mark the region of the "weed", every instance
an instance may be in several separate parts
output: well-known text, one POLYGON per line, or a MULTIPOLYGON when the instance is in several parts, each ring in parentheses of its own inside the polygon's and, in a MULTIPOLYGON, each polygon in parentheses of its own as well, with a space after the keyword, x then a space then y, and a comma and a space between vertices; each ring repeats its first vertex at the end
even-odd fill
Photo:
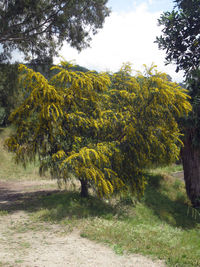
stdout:
POLYGON ((117 244, 113 246, 113 248, 114 252, 118 255, 123 255, 124 254, 123 247, 122 249, 121 245, 117 244))
POLYGON ((25 262, 22 260, 16 260, 15 263, 18 264, 25 262))
POLYGON ((8 211, 4 210, 0 210, 0 216, 4 216, 8 215, 8 211))
POLYGON ((26 248, 30 248, 30 246, 31 246, 29 242, 21 242, 20 245, 20 247, 28 249, 26 248))

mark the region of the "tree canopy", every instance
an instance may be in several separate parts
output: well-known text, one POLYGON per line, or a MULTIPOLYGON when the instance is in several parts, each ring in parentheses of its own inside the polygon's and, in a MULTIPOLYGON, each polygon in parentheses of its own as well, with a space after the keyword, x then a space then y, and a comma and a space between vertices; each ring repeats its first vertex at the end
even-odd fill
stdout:
POLYGON ((54 177, 67 181, 67 179, 79 179, 83 189, 92 186, 99 196, 108 196, 117 191, 131 189, 137 196, 141 196, 144 191, 146 181, 143 170, 151 164, 162 164, 172 162, 179 154, 181 141, 177 118, 187 113, 191 109, 186 91, 173 82, 168 81, 167 75, 156 71, 154 66, 146 70, 144 74, 140 73, 133 77, 130 65, 125 64, 118 73, 110 75, 102 73, 74 71, 74 66, 62 61, 61 66, 55 66, 51 69, 57 72, 49 81, 44 76, 20 64, 20 75, 21 86, 26 89, 26 99, 11 115, 11 120, 16 126, 16 133, 7 140, 6 144, 9 150, 15 153, 17 162, 21 162, 25 164, 39 156, 40 168, 41 173, 48 169, 54 177))
POLYGON ((41 0, 37 1, 33 0, 3 0, 0 4, 0 44, 2 45, 3 51, 1 54, 0 61, 10 58, 11 51, 17 49, 22 52, 27 56, 31 54, 38 58, 46 58, 47 56, 51 57, 56 54, 56 53, 62 45, 65 40, 72 46, 80 50, 83 48, 88 46, 91 38, 91 33, 95 34, 100 27, 101 29, 105 19, 109 14, 109 10, 106 5, 107 0, 89 0, 83 1, 67 0, 41 0))
POLYGON ((176 5, 172 11, 163 13, 158 21, 160 26, 163 26, 162 31, 162 35, 156 39, 160 49, 166 50, 166 59, 167 63, 175 62, 177 66, 177 71, 180 69, 185 71, 185 75, 190 71, 199 68, 200 64, 200 0, 176 0, 176 5))

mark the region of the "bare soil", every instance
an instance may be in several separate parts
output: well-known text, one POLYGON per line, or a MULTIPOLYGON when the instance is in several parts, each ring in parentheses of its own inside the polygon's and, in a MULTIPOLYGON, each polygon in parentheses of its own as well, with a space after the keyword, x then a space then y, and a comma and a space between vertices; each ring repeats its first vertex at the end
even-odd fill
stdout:
POLYGON ((63 267, 67 266, 74 267, 79 267, 83 266, 92 267, 116 267, 120 266, 133 267, 158 267, 165 266, 162 261, 153 261, 152 259, 139 255, 118 255, 109 247, 102 245, 81 237, 78 228, 71 232, 67 231, 62 225, 45 223, 32 223, 29 216, 23 207, 23 203, 34 201, 40 195, 47 195, 56 191, 55 181, 39 181, 7 182, 0 182, 0 210, 8 211, 9 214, 0 216, 0 266, 41 267, 63 267))

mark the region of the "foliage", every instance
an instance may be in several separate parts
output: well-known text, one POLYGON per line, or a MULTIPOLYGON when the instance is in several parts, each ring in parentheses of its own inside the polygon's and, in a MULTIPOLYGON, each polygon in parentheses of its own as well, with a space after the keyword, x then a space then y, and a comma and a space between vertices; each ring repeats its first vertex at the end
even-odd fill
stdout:
POLYGON ((33 55, 37 58, 45 58, 52 57, 62 45, 65 40, 72 46, 80 50, 88 45, 91 38, 90 35, 96 33, 98 28, 102 28, 105 19, 109 14, 109 10, 106 6, 107 0, 92 0, 82 1, 64 0, 60 1, 54 0, 31 1, 23 0, 16 1, 12 0, 3 0, 0 4, 0 30, 1 34, 0 39, 0 43, 3 47, 3 52, 0 61, 9 58, 12 51, 16 48, 27 56, 33 55))
MULTIPOLYGON (((0 125, 4 126, 9 124, 8 118, 12 110, 13 111, 23 100, 23 88, 20 88, 18 82, 18 64, 0 64, 0 125)), ((50 79, 50 77, 56 73, 56 69, 54 72, 49 70, 52 65, 52 62, 43 62, 45 61, 40 62, 37 60, 33 60, 29 63, 25 65, 37 72, 40 72, 45 78, 50 79)), ((81 66, 77 65, 77 66, 74 67, 75 72, 76 70, 84 72, 88 71, 89 70, 81 66)))
POLYGON ((200 127, 200 81, 200 69, 196 69, 196 70, 191 71, 187 78, 187 86, 189 94, 191 98, 190 103, 191 101, 192 106, 192 110, 187 117, 188 118, 183 118, 181 121, 181 125, 185 130, 186 131, 187 129, 191 129, 193 133, 192 140, 193 146, 194 144, 197 148, 199 145, 200 135, 199 131, 200 127))
POLYGON ((119 72, 111 76, 111 81, 107 74, 102 73, 74 71, 74 66, 62 61, 60 66, 51 67, 58 72, 48 81, 40 74, 20 64, 21 84, 27 90, 27 97, 20 107, 11 114, 11 120, 17 127, 17 132, 7 140, 6 144, 10 151, 15 152, 17 162, 26 163, 35 159, 37 154, 39 157, 41 174, 49 168, 53 177, 66 180, 71 177, 84 181, 95 189, 100 197, 109 195, 116 191, 131 189, 136 195, 141 196, 146 182, 143 173, 145 167, 153 163, 165 164, 173 161, 179 155, 180 135, 176 119, 189 111, 190 107, 185 90, 180 88, 177 84, 168 81, 167 76, 154 70, 154 65, 143 74, 139 73, 135 76, 131 76, 131 67, 127 64, 123 66, 119 72))
POLYGON ((165 12, 161 17, 159 21, 160 25, 164 26, 162 31, 163 35, 159 37, 158 36, 156 41, 161 49, 166 49, 166 59, 168 63, 174 61, 177 65, 177 72, 180 69, 184 70, 185 76, 186 77, 185 82, 191 98, 192 110, 187 117, 183 117, 180 122, 180 126, 184 135, 183 141, 184 143, 184 147, 181 154, 184 170, 184 175, 188 196, 195 207, 200 206, 200 149, 199 144, 200 136, 199 132, 200 122, 200 113, 199 109, 200 97, 200 70, 199 72, 200 64, 200 0, 176 0, 176 6, 172 12, 165 12))
POLYGON ((187 100, 186 91, 182 89, 176 84, 169 81, 167 75, 159 72, 155 69, 155 65, 148 69, 145 65, 146 70, 144 74, 138 73, 135 78, 131 76, 131 69, 130 65, 124 65, 120 71, 113 76, 113 85, 116 89, 111 90, 111 100, 113 104, 113 110, 115 110, 115 116, 122 118, 121 123, 117 130, 120 142, 120 152, 123 156, 120 166, 119 162, 116 167, 117 171, 126 183, 131 182, 131 187, 137 191, 143 192, 145 180, 143 173, 144 169, 153 164, 164 165, 174 161, 178 158, 179 152, 179 146, 181 145, 180 134, 176 119, 191 108, 187 100), (130 180, 130 173, 135 178, 130 180))
POLYGON ((200 4, 200 0, 176 0, 176 5, 173 11, 169 12, 164 12, 158 21, 160 26, 164 26, 162 30, 162 35, 156 39, 160 49, 166 50, 166 60, 168 63, 175 62, 177 66, 177 71, 180 69, 185 71, 186 75, 190 71, 194 69, 199 68, 200 62, 200 4))
POLYGON ((4 122, 6 117, 6 113, 5 108, 1 107, 0 108, 0 125, 3 125, 4 122))
POLYGON ((0 125, 6 124, 8 117, 11 112, 20 102, 20 96, 18 84, 18 65, 16 64, 0 64, 0 125))

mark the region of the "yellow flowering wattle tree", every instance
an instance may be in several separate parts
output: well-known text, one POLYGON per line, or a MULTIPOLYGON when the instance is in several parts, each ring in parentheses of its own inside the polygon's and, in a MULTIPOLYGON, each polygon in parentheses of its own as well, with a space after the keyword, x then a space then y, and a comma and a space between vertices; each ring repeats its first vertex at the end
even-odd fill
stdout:
POLYGON ((78 179, 81 184, 81 196, 87 196, 89 185, 94 188, 100 197, 111 195, 113 192, 131 189, 137 196, 141 196, 144 191, 145 183, 144 169, 152 163, 163 164, 169 163, 178 157, 181 143, 180 134, 176 120, 191 109, 186 92, 176 84, 168 81, 166 75, 156 71, 154 65, 143 74, 139 73, 133 77, 131 73, 131 68, 129 64, 125 64, 118 73, 111 75, 102 73, 74 71, 74 65, 62 61, 60 66, 51 67, 55 73, 49 81, 41 75, 23 65, 19 66, 20 74, 20 83, 26 91, 26 97, 22 105, 12 113, 10 119, 16 126, 16 133, 9 137, 6 142, 7 148, 15 153, 17 162, 27 163, 34 160, 38 156, 40 164, 40 173, 50 170, 52 176, 65 181, 69 178, 78 179))
POLYGON ((145 169, 153 165, 164 165, 169 164, 178 159, 182 143, 180 139, 180 133, 177 122, 177 119, 191 109, 186 91, 175 83, 169 81, 167 75, 156 70, 156 66, 153 65, 149 68, 144 64, 144 73, 139 72, 134 76, 131 75, 132 71, 130 64, 124 64, 119 72, 112 76, 112 90, 109 92, 111 96, 110 100, 115 117, 121 118, 121 124, 118 130, 118 139, 120 143, 120 149, 121 161, 116 163, 115 170, 126 185, 133 190, 134 193, 140 196, 144 191, 146 181, 145 176, 145 169))

